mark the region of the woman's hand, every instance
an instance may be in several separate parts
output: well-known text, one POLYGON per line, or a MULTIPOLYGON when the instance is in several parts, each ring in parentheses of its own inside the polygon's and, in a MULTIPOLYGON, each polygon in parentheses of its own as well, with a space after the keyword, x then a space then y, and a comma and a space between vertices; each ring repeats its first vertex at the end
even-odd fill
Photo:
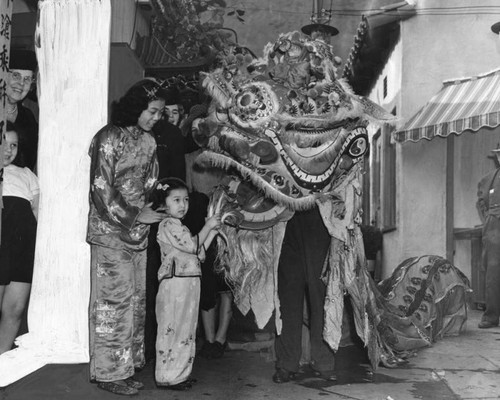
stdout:
POLYGON ((154 210, 151 207, 152 203, 149 203, 143 208, 137 217, 136 221, 145 224, 153 224, 159 222, 165 218, 165 214, 154 210))

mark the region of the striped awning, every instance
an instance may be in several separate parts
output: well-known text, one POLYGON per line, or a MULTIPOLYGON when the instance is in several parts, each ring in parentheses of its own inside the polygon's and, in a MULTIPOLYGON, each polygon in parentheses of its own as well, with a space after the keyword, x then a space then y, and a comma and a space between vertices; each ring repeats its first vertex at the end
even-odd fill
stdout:
POLYGON ((476 131, 484 127, 496 127, 500 125, 500 69, 499 69, 474 77, 447 81, 443 82, 443 87, 425 106, 406 122, 404 126, 395 132, 395 140, 399 142, 411 141, 415 142, 424 139, 430 140, 436 136, 445 137, 453 133, 458 135, 465 131, 476 131))

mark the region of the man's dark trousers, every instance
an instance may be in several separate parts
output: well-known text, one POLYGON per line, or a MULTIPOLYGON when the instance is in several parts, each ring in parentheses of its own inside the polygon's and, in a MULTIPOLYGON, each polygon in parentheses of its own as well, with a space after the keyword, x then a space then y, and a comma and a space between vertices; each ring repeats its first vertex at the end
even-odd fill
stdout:
POLYGON ((326 287, 320 278, 325 259, 327 255, 331 239, 317 207, 310 210, 297 212, 287 224, 278 267, 278 294, 280 302, 281 317, 283 325, 281 335, 276 338, 275 345, 277 359, 276 367, 292 372, 298 372, 302 349, 302 331, 304 298, 306 297, 309 308, 309 320, 312 367, 317 371, 330 371, 334 369, 334 353, 322 338, 324 310, 323 312, 326 287))

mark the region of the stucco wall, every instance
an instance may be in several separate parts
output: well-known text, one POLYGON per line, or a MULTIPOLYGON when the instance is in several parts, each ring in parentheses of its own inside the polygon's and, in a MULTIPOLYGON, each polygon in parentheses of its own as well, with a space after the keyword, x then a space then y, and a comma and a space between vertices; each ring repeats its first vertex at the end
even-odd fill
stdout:
POLYGON ((477 226, 481 224, 475 205, 477 200, 477 186, 480 179, 496 167, 493 159, 488 157, 492 155, 491 150, 498 147, 500 140, 500 126, 494 129, 484 128, 476 133, 468 132, 461 135, 460 140, 455 148, 455 182, 454 193, 455 211, 454 216, 455 228, 469 228, 477 226))
MULTIPOLYGON (((391 56, 390 64, 401 63, 400 88, 392 88, 399 94, 398 115, 404 121, 411 117, 434 95, 442 88, 442 81, 458 77, 477 75, 498 68, 500 60, 500 40, 489 28, 499 19, 497 15, 476 13, 465 15, 429 15, 425 8, 437 7, 436 2, 419 0, 417 4, 417 15, 403 22, 401 29, 401 53, 395 51, 391 56)), ((431 141, 397 144, 397 229, 384 236, 383 265, 383 277, 388 276, 401 260, 411 256, 425 254, 446 255, 446 140, 437 137, 431 141)), ((455 138, 454 164, 455 178, 454 203, 454 227, 472 227, 480 223, 474 207, 478 178, 489 169, 485 153, 492 143, 500 140, 499 131, 495 130, 478 139, 479 135, 484 135, 483 131, 477 134, 465 133, 455 138)), ((441 0, 438 7, 473 7, 491 5, 488 1, 476 0, 441 0)), ((456 256, 458 263, 465 263, 464 272, 470 276, 469 250, 465 249, 467 243, 460 243, 456 256)), ((383 78, 382 74, 377 84, 379 90, 383 78)))
POLYGON ((454 78, 477 75, 498 67, 500 63, 500 54, 498 50, 499 37, 491 32, 490 26, 500 19, 498 15, 473 13, 458 16, 456 12, 448 11, 449 15, 431 15, 421 9, 441 7, 445 8, 454 7, 477 7, 491 5, 491 1, 485 0, 439 0, 439 7, 434 0, 417 0, 417 15, 403 22, 402 27, 402 44, 404 49, 401 112, 402 117, 408 118, 420 109, 442 86, 442 81, 454 78))
MULTIPOLYGON (((445 15, 425 15, 418 13, 416 17, 404 22, 402 29, 402 44, 404 49, 402 81, 401 111, 404 118, 409 118, 415 113, 435 94, 441 89, 443 80, 480 74, 498 67, 500 59, 498 51, 498 37, 492 33, 490 27, 499 17, 491 14, 445 15)), ((414 254, 431 253, 446 256, 446 220, 445 187, 446 149, 445 140, 437 138, 422 144, 407 143, 402 145, 401 156, 400 182, 412 177, 412 184, 401 186, 400 203, 401 228, 398 240, 403 244, 401 258, 414 254), (408 206, 415 197, 421 197, 421 218, 414 219, 408 206)), ((469 132, 455 138, 454 171, 454 227, 470 228, 479 223, 474 206, 478 179, 484 169, 485 145, 483 139, 469 132)), ((461 241, 456 243, 454 262, 470 277, 470 256, 469 243, 461 241)), ((490 5, 489 1, 465 0, 445 0, 439 3, 441 7, 473 7, 490 5)), ((418 1, 418 9, 436 6, 434 1, 418 1)))

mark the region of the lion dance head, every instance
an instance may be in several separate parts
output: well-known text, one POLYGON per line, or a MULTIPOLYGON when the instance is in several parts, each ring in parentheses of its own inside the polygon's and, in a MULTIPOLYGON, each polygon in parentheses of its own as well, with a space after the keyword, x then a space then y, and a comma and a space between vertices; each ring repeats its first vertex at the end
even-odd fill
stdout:
POLYGON ((212 207, 223 204, 231 204, 232 211, 224 221, 240 230, 263 230, 290 218, 294 211, 311 208, 320 197, 335 196, 335 190, 356 169, 369 147, 367 129, 368 123, 393 120, 393 116, 369 100, 353 93, 348 84, 337 76, 337 68, 342 60, 335 56, 330 45, 320 39, 313 39, 299 32, 290 32, 279 36, 276 42, 266 45, 263 58, 251 60, 242 54, 230 54, 222 60, 220 67, 202 76, 202 84, 211 99, 207 116, 195 125, 194 138, 205 149, 196 162, 225 169, 229 172, 224 187, 215 196, 212 207))

